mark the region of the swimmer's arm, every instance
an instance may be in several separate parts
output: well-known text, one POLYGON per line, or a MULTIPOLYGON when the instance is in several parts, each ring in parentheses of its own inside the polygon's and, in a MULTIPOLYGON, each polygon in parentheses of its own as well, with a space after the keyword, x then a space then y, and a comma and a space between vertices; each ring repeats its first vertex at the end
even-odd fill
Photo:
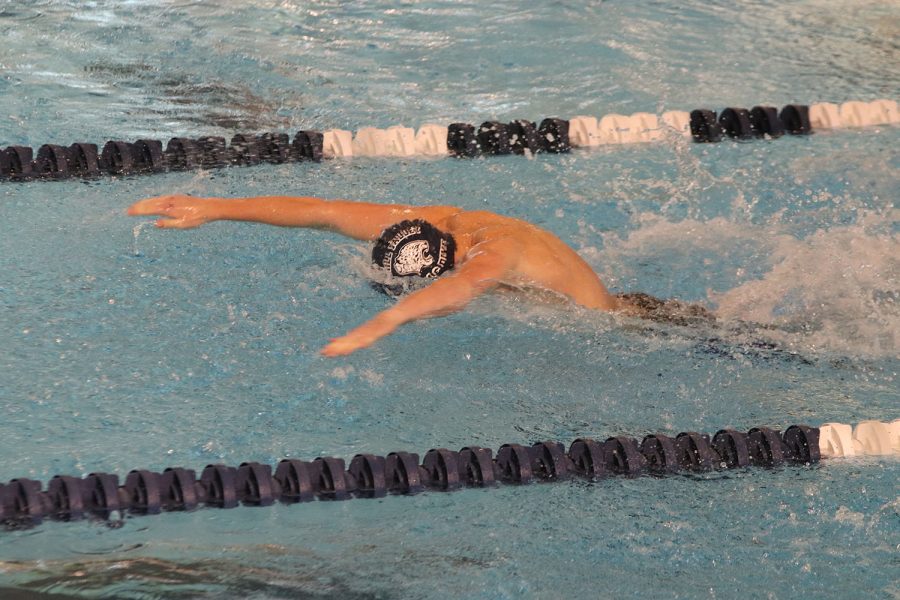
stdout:
POLYGON ((332 230, 352 238, 363 240, 374 240, 388 227, 405 219, 415 219, 438 220, 459 211, 455 208, 439 206, 431 207, 417 207, 395 204, 379 204, 338 200, 327 200, 311 197, 268 196, 229 199, 219 198, 202 198, 177 194, 145 199, 133 204, 128 210, 129 215, 157 215, 161 217, 156 223, 158 227, 184 229, 196 227, 211 221, 220 220, 248 221, 288 227, 302 227, 332 230))
POLYGON ((466 262, 449 274, 436 279, 432 284, 403 298, 392 307, 382 312, 342 337, 334 339, 320 351, 328 357, 345 355, 369 346, 379 339, 388 335, 405 323, 421 319, 447 315, 461 310, 474 298, 499 285, 501 279, 511 271, 519 252, 518 245, 509 239, 480 244, 474 247, 466 262))

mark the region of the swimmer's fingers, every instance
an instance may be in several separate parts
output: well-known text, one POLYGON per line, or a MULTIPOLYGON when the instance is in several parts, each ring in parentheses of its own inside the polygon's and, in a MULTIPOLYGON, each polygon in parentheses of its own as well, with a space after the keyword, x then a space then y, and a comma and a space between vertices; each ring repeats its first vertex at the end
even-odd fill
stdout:
POLYGON ((128 209, 127 214, 134 216, 147 216, 154 215, 164 217, 156 221, 156 225, 161 228, 168 228, 185 229, 197 227, 215 218, 215 206, 212 199, 194 197, 178 194, 145 199, 135 203, 128 209))
POLYGON ((202 219, 182 217, 183 218, 164 218, 158 219, 155 223, 156 226, 160 228, 187 229, 197 227, 207 222, 207 219, 202 219))
POLYGON ((164 215, 168 216, 170 211, 178 207, 182 207, 191 203, 195 204, 203 199, 188 196, 181 194, 171 194, 141 200, 131 205, 127 210, 127 214, 133 216, 164 215))
POLYGON ((346 340, 346 338, 337 338, 332 340, 324 347, 320 350, 320 354, 327 357, 335 357, 348 355, 360 348, 359 345, 351 341, 346 340))
POLYGON ((350 334, 337 338, 331 340, 320 352, 323 356, 329 357, 346 356, 358 350, 369 346, 374 342, 376 338, 355 335, 351 332, 350 334))
POLYGON ((388 324, 384 318, 383 313, 351 331, 344 336, 332 339, 320 352, 324 356, 331 357, 348 355, 358 350, 369 346, 379 339, 390 333, 397 326, 388 324))

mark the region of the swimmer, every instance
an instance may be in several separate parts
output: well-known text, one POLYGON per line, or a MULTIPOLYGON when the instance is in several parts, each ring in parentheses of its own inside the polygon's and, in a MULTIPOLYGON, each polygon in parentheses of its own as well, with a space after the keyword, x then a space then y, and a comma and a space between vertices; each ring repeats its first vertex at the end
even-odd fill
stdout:
POLYGON ((395 277, 420 277, 434 280, 428 286, 403 296, 397 303, 341 337, 332 339, 320 352, 327 357, 341 356, 369 346, 407 322, 456 313, 478 296, 499 287, 532 288, 554 292, 583 307, 650 318, 663 315, 671 304, 643 294, 611 294, 588 264, 575 251, 550 232, 524 221, 486 211, 468 210, 450 206, 426 206, 391 205, 302 197, 203 198, 184 195, 166 195, 138 201, 127 210, 131 216, 156 215, 158 228, 189 229, 216 220, 250 221, 280 226, 330 230, 361 241, 374 242, 373 263, 395 277))

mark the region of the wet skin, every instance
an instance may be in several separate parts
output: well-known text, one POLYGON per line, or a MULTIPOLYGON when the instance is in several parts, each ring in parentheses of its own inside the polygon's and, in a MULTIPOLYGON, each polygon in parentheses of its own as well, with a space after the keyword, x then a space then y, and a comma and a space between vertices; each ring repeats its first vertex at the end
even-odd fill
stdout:
POLYGON ((368 346, 409 321, 445 315, 462 310, 472 299, 499 286, 534 288, 557 293, 584 307, 608 311, 620 308, 617 298, 609 293, 589 265, 572 249, 551 233, 524 221, 485 211, 469 211, 450 206, 416 207, 302 197, 201 198, 183 195, 166 195, 138 201, 128 209, 129 216, 159 215, 156 225, 162 228, 189 229, 214 220, 252 221, 281 226, 331 230, 355 239, 373 241, 387 228, 403 220, 422 219, 454 237, 457 245, 455 268, 426 287, 403 297, 397 303, 341 337, 333 339, 320 352, 326 356, 346 355, 368 346))

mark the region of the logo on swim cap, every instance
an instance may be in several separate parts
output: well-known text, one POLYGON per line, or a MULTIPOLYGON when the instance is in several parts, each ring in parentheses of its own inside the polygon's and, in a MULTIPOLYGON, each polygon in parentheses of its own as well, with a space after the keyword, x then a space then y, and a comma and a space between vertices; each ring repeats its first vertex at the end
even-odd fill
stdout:
POLYGON ((452 236, 439 230, 425 220, 407 220, 396 224, 386 229, 375 243, 372 254, 372 260, 375 265, 384 269, 394 276, 402 277, 417 276, 425 278, 433 278, 454 267, 455 242, 452 236))
POLYGON ((416 240, 402 246, 397 252, 393 265, 393 268, 397 275, 403 276, 416 275, 420 274, 423 268, 428 267, 434 263, 434 259, 428 252, 430 247, 428 241, 424 240, 416 240))

